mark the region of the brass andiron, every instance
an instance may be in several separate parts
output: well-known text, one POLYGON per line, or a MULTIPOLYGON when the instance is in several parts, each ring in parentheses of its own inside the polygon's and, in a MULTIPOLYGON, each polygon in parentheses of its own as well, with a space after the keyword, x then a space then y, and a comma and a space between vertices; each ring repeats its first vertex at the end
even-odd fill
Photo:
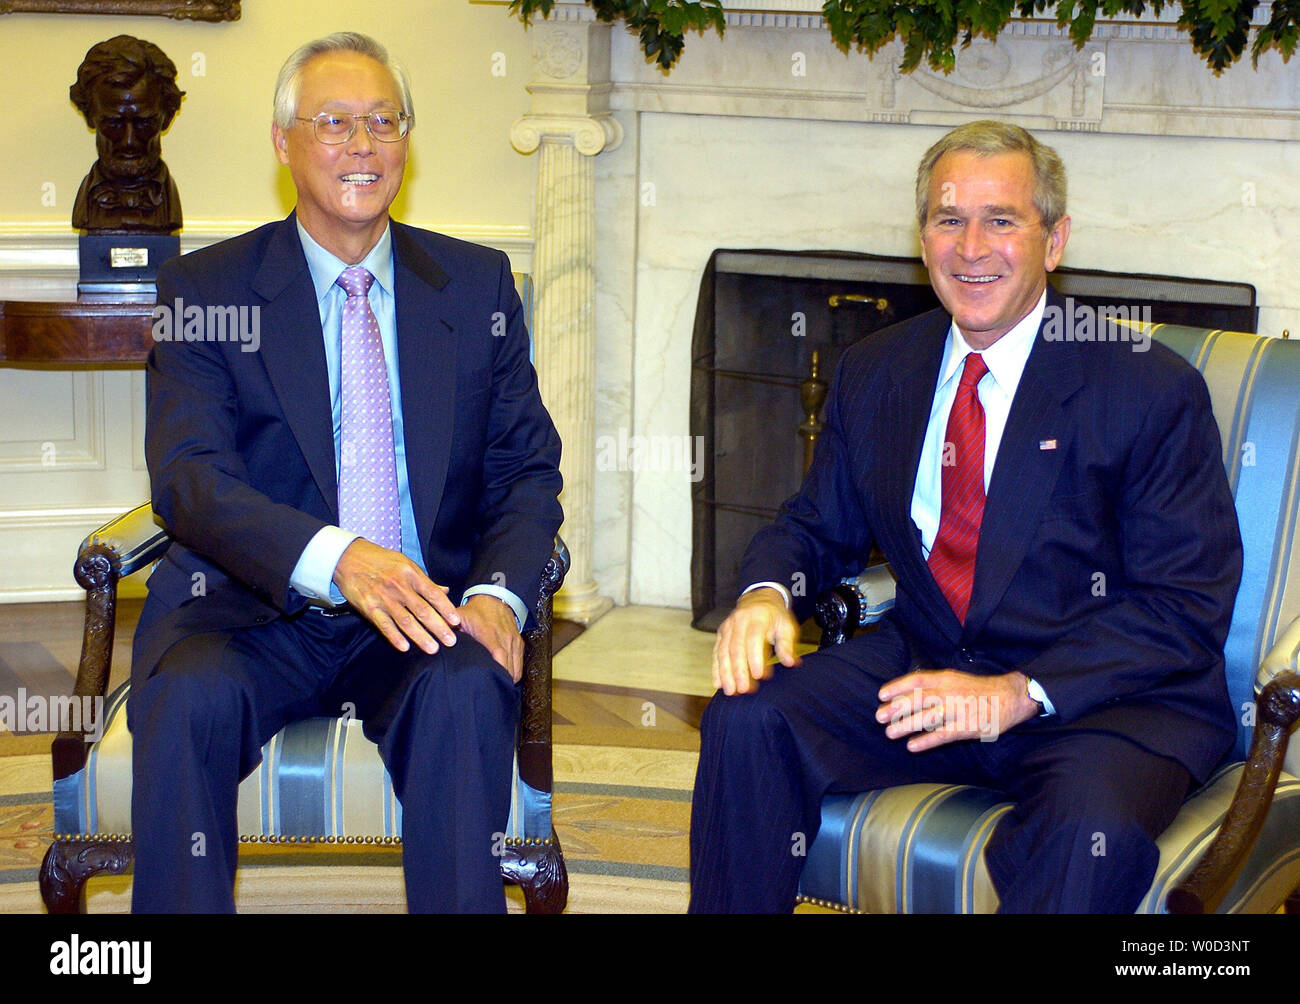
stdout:
POLYGON ((817 441, 824 427, 819 415, 826 401, 828 383, 819 377, 819 352, 814 350, 811 358, 809 376, 799 384, 801 405, 806 417, 798 428, 798 435, 804 439, 804 449, 803 472, 806 474, 811 464, 817 441))

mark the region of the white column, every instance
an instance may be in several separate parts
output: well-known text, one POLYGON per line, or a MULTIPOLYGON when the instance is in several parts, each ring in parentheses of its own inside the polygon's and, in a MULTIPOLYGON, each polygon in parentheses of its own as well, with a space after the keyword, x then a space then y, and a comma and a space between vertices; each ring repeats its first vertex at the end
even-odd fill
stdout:
POLYGON ((516 122, 511 131, 511 144, 523 154, 538 152, 533 278, 536 301, 532 331, 542 397, 561 435, 564 521, 561 531, 573 560, 564 586, 555 599, 555 615, 588 624, 613 606, 592 579, 593 499, 595 444, 595 190, 592 157, 621 143, 622 127, 609 113, 609 26, 575 18, 561 23, 536 23, 530 112, 516 122))

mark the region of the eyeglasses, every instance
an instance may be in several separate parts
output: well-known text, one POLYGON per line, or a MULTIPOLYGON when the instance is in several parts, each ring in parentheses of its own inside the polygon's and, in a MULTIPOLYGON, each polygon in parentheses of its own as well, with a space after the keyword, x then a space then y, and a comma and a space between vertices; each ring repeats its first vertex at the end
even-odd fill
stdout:
POLYGON ((359 115, 341 112, 322 112, 313 118, 295 117, 297 121, 312 122, 315 138, 325 145, 340 145, 350 140, 355 132, 357 122, 364 121, 369 135, 376 140, 389 143, 396 142, 407 136, 414 117, 391 109, 359 115))

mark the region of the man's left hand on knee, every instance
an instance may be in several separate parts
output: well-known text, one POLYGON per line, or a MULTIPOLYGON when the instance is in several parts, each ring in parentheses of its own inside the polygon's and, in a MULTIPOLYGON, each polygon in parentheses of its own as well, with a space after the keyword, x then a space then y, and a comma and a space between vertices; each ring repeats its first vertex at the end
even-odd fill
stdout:
POLYGON ((461 621, 457 629, 468 634, 484 646, 495 661, 505 669, 517 684, 522 678, 524 645, 514 613, 505 602, 486 594, 477 594, 468 598, 460 609, 461 621))
POLYGON ((1040 707, 1027 693, 1027 677, 1020 673, 986 676, 946 669, 916 671, 887 682, 877 694, 881 704, 876 713, 876 721, 887 726, 886 733, 892 740, 907 737, 907 748, 912 752, 919 752, 962 739, 996 740, 998 736, 1039 713, 1040 707))

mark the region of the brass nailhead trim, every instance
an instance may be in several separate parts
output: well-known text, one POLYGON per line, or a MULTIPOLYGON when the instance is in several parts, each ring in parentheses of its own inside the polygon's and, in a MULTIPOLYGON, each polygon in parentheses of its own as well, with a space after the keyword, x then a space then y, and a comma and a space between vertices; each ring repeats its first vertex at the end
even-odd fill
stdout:
MULTIPOLYGON (((284 844, 313 844, 318 843, 351 845, 361 843, 388 846, 399 846, 403 843, 399 836, 347 835, 342 836, 328 835, 289 835, 241 834, 238 838, 239 843, 284 844)), ((83 842, 132 842, 132 834, 54 833, 53 840, 60 843, 83 842)), ((509 846, 552 846, 555 842, 552 837, 541 838, 535 837, 520 838, 516 837, 505 837, 505 843, 509 846)), ((799 896, 798 902, 820 902, 799 896)))
POLYGON ((865 915, 865 911, 855 908, 851 908, 837 902, 802 895, 796 897, 796 904, 802 904, 813 905, 822 908, 830 909, 836 912, 858 915, 865 915))
POLYGON ((505 845, 514 847, 523 846, 552 846, 555 842, 552 837, 543 838, 533 837, 522 838, 514 837, 505 837, 505 845))
POLYGON ((258 834, 254 835, 241 835, 238 840, 242 843, 309 845, 321 843, 331 845, 374 844, 384 846, 401 846, 401 838, 393 836, 317 835, 279 835, 258 834))

